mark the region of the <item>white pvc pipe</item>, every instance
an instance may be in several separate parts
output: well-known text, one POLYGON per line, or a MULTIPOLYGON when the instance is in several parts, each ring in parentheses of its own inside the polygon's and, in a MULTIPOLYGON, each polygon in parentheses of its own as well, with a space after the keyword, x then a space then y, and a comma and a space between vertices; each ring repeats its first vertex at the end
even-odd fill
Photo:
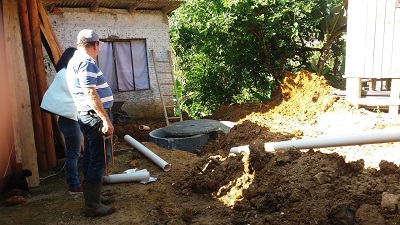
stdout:
POLYGON ((167 172, 171 169, 171 164, 168 163, 154 153, 143 145, 130 136, 125 134, 124 139, 126 141, 134 147, 151 160, 157 165, 167 172))
POLYGON ((318 138, 287 141, 265 143, 264 146, 266 151, 271 151, 284 149, 294 147, 298 149, 320 148, 327 147, 347 146, 352 145, 359 145, 379 143, 394 142, 400 141, 400 128, 390 128, 388 129, 384 129, 376 130, 355 134, 347 134, 331 136, 326 136, 318 138))
POLYGON ((139 171, 132 173, 114 174, 103 176, 103 183, 121 183, 125 182, 142 181, 148 182, 150 178, 150 175, 148 171, 139 171))
POLYGON ((145 125, 140 125, 139 128, 139 130, 150 130, 150 127, 145 125))
MULTIPOLYGON (((322 148, 329 147, 333 147, 355 145, 373 144, 377 143, 396 142, 400 141, 400 128, 389 128, 387 129, 382 129, 370 131, 354 134, 346 134, 330 136, 325 136, 317 138, 296 140, 285 141, 279 142, 270 142, 264 144, 265 151, 272 151, 285 149, 293 147, 299 149, 322 148)), ((236 153, 245 152, 250 152, 249 145, 240 146, 231 148, 230 152, 236 153)))

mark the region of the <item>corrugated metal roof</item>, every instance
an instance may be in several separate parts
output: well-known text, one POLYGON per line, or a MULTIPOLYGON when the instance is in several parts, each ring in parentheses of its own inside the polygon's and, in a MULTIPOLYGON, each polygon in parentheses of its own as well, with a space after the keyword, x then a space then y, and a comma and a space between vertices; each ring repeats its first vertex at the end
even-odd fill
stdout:
POLYGON ((141 1, 135 0, 42 0, 43 6, 48 8, 52 7, 67 8, 90 8, 94 5, 101 8, 118 9, 126 9, 128 10, 132 8, 136 10, 160 10, 167 14, 179 7, 183 3, 187 1, 183 0, 139 0, 141 1))

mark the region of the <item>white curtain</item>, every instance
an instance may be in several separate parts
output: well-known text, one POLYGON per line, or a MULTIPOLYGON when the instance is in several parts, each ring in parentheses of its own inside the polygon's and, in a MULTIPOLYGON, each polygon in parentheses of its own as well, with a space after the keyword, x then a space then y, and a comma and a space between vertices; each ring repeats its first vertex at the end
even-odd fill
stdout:
POLYGON ((134 73, 135 87, 137 90, 144 89, 148 89, 149 87, 149 74, 147 64, 147 54, 146 45, 144 40, 131 40, 132 52, 133 63, 134 73))
POLYGON ((99 49, 98 62, 99 67, 103 73, 107 82, 112 90, 112 91, 116 91, 118 89, 117 84, 115 73, 115 70, 113 56, 112 43, 110 42, 103 42, 105 43, 100 43, 99 49))
POLYGON ((117 75, 119 90, 125 91, 130 90, 134 90, 135 88, 134 84, 133 75, 132 61, 130 43, 128 42, 118 42, 114 43, 115 48, 116 62, 117 71, 117 75))
POLYGON ((98 63, 105 76, 107 82, 113 91, 123 91, 147 89, 150 89, 149 80, 149 74, 147 62, 147 52, 145 40, 132 40, 129 42, 105 42, 100 44, 98 59, 98 63))

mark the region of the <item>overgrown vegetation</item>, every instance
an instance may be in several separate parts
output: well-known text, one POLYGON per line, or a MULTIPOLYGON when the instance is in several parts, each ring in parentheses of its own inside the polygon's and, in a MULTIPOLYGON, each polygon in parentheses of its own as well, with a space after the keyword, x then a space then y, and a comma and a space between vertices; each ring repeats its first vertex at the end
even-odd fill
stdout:
POLYGON ((343 64, 343 56, 344 42, 341 36, 346 29, 344 11, 347 1, 337 0, 318 0, 314 1, 300 0, 189 0, 173 13, 170 18, 171 36, 171 42, 176 55, 176 62, 181 74, 178 78, 182 86, 182 109, 188 112, 191 117, 196 118, 212 113, 219 105, 246 102, 264 101, 270 98, 271 91, 281 82, 284 70, 295 72, 302 68, 313 69, 319 74, 331 74, 334 70, 339 71, 343 64))

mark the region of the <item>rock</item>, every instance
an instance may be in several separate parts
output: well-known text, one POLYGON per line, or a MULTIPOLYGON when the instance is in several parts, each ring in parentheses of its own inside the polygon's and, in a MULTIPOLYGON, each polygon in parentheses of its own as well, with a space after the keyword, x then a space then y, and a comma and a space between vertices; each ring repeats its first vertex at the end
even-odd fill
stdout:
POLYGON ((357 220, 358 224, 367 225, 385 225, 385 219, 382 214, 379 213, 379 207, 375 205, 363 204, 356 212, 356 222, 357 220))
POLYGON ((26 199, 22 196, 13 196, 5 200, 5 206, 12 206, 21 204, 26 202, 26 199))
POLYGON ((301 155, 300 151, 295 148, 287 148, 289 149, 284 149, 280 151, 277 151, 276 156, 276 160, 277 164, 281 165, 285 165, 286 164, 291 163, 297 159, 301 157, 301 155))
POLYGON ((392 194, 385 192, 382 193, 381 208, 385 211, 393 213, 397 211, 398 207, 398 202, 399 196, 397 195, 392 194))
POLYGON ((386 175, 391 174, 397 173, 398 167, 395 163, 386 161, 384 160, 382 160, 379 164, 380 170, 382 173, 386 175))
POLYGON ((331 209, 328 216, 329 218, 329 224, 336 225, 351 225, 355 224, 356 220, 355 216, 356 208, 352 205, 354 204, 349 202, 345 202, 337 205, 334 205, 331 209))
POLYGON ((330 183, 331 180, 329 176, 327 176, 327 174, 323 172, 320 172, 314 176, 314 178, 319 184, 323 184, 330 183))

